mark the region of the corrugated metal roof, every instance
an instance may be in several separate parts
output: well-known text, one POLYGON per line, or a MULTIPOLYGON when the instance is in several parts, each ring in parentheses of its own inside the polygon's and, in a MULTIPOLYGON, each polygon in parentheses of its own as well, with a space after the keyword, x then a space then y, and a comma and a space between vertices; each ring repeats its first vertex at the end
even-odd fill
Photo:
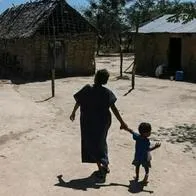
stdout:
POLYGON ((139 28, 139 33, 196 33, 196 19, 193 19, 193 20, 189 22, 184 24, 181 22, 175 22, 177 23, 172 22, 168 22, 167 19, 173 15, 165 15, 161 17, 139 28))

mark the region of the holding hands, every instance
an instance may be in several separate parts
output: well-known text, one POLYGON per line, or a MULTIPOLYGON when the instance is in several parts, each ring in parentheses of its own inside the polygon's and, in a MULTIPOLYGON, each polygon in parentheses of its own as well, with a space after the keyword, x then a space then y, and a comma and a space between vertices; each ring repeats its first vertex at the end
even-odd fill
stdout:
POLYGON ((127 124, 125 122, 121 122, 120 129, 124 129, 125 130, 129 129, 127 124))
POLYGON ((130 133, 133 133, 133 130, 131 128, 130 129, 126 123, 122 124, 121 123, 120 129, 122 129, 130 133))

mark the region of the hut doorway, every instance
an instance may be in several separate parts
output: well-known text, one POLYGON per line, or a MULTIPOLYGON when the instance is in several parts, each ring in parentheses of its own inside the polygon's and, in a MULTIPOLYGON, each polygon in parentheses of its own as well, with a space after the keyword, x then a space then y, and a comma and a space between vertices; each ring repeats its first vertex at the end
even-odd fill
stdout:
POLYGON ((55 44, 55 50, 54 47, 54 46, 52 42, 49 45, 49 61, 51 65, 50 64, 51 68, 53 66, 52 63, 54 63, 54 58, 55 58, 55 71, 57 76, 64 76, 66 73, 67 66, 65 65, 67 65, 66 60, 66 56, 65 43, 62 41, 56 41, 55 44), (55 51, 55 57, 54 56, 53 51, 54 49, 55 51))
POLYGON ((170 38, 169 45, 169 55, 168 60, 169 70, 174 73, 178 70, 181 70, 181 47, 182 43, 181 42, 181 38, 170 38))
POLYGON ((56 62, 55 66, 56 66, 55 68, 57 73, 59 74, 57 75, 63 75, 61 76, 65 75, 66 70, 65 55, 66 57, 65 52, 65 46, 63 41, 56 41, 56 62), (63 71, 64 73, 61 72, 63 71))

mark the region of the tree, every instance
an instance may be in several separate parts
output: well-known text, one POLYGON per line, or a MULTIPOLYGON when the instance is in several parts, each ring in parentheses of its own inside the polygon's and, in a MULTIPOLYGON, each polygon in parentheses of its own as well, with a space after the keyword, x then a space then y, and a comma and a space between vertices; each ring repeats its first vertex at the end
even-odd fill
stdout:
POLYGON ((118 45, 119 41, 119 35, 121 32, 124 25, 123 26, 124 15, 123 17, 124 12, 125 0, 100 0, 96 1, 94 0, 90 0, 90 4, 89 8, 85 9, 83 13, 84 13, 84 15, 91 23, 95 25, 98 30, 100 36, 98 38, 97 42, 98 46, 97 53, 98 55, 101 44, 102 45, 106 48, 115 47, 118 45))
POLYGON ((190 2, 183 2, 181 3, 180 1, 176 1, 174 5, 173 6, 171 11, 172 11, 173 16, 169 18, 169 21, 172 22, 176 22, 183 21, 183 23, 186 23, 196 18, 196 3, 190 2))
POLYGON ((182 2, 179 0, 170 1, 160 0, 137 0, 132 3, 132 5, 126 10, 127 14, 127 19, 130 25, 134 28, 135 28, 137 23, 140 25, 151 20, 156 17, 166 14, 172 14, 173 16, 169 18, 170 23, 171 22, 177 22, 180 20, 187 22, 195 18, 196 18, 196 4, 192 2, 182 2))

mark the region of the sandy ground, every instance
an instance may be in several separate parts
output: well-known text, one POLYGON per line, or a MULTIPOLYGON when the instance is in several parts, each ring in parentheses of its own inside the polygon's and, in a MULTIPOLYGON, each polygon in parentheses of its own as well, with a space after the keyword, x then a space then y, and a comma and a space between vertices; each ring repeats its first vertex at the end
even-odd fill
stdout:
MULTIPOLYGON (((150 172, 150 181, 147 187, 142 188, 133 183, 134 169, 131 163, 134 152, 134 142, 128 133, 119 129, 119 124, 115 118, 109 132, 108 140, 111 172, 108 176, 104 184, 95 183, 94 179, 91 175, 96 169, 95 164, 82 164, 80 158, 80 141, 79 113, 78 111, 76 119, 73 123, 68 119, 74 103, 72 95, 86 83, 92 83, 94 77, 75 77, 56 80, 56 97, 45 101, 44 100, 50 97, 50 81, 32 83, 17 85, 11 84, 7 81, 0 81, 0 196, 62 196, 83 195, 96 196, 101 195, 124 196, 138 193, 138 195, 177 196, 191 196, 195 195, 196 189, 196 134, 196 85, 191 83, 179 82, 136 76, 136 89, 126 96, 122 96, 131 88, 131 80, 117 80, 119 69, 119 59, 115 57, 102 57, 95 60, 97 61, 97 68, 108 68, 111 72, 111 77, 108 85, 118 97, 117 106, 128 125, 135 130, 140 122, 145 121, 151 122, 153 129, 152 142, 161 141, 162 147, 153 152, 152 168, 150 172), (63 175, 64 184, 59 184, 58 180, 56 176, 61 174, 63 175)), ((130 63, 130 59, 126 58, 124 64, 124 70, 130 63)), ((143 174, 143 169, 141 172, 141 179, 143 174)))

